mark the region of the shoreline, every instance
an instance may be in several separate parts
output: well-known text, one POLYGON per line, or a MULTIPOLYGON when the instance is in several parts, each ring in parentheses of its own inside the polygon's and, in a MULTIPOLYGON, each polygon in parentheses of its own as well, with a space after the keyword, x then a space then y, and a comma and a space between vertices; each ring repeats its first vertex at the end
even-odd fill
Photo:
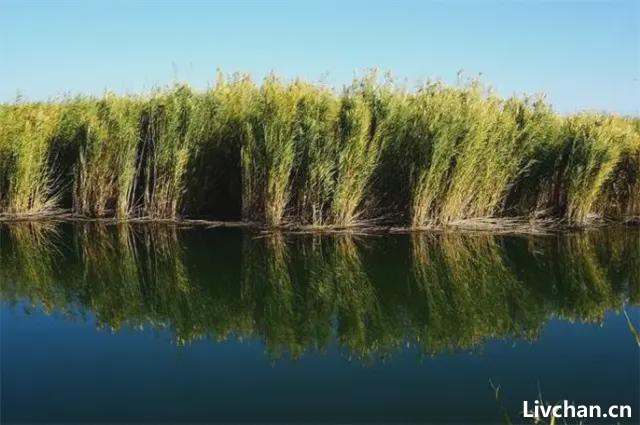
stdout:
POLYGON ((0 225, 5 224, 47 222, 84 223, 98 223, 108 225, 154 224, 171 225, 183 228, 201 228, 205 229, 222 228, 243 228, 265 234, 275 233, 296 234, 388 234, 415 233, 456 233, 523 234, 543 235, 560 232, 572 232, 614 227, 635 228, 640 229, 640 217, 627 217, 623 220, 596 220, 583 225, 568 225, 560 220, 548 219, 530 219, 514 217, 502 218, 480 218, 463 220, 451 223, 424 227, 415 227, 389 223, 379 224, 374 220, 360 222, 349 226, 325 225, 309 225, 287 224, 271 228, 259 222, 184 218, 170 219, 148 218, 133 218, 123 219, 99 217, 89 217, 67 212, 56 212, 47 214, 26 214, 14 215, 0 214, 0 225))

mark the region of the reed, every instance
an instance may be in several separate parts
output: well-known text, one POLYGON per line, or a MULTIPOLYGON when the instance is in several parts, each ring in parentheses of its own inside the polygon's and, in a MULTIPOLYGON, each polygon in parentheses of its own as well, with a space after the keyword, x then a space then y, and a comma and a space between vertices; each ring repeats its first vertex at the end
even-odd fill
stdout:
POLYGON ((297 165, 292 182, 293 213, 300 223, 318 226, 332 222, 330 207, 331 207, 336 185, 336 153, 338 148, 337 127, 337 121, 340 110, 340 102, 329 89, 317 88, 309 84, 298 82, 301 93, 297 104, 296 113, 295 141, 296 145, 296 161, 297 165))
POLYGON ((59 187, 54 174, 54 170, 49 163, 51 148, 50 141, 57 129, 60 118, 60 106, 43 104, 18 104, 0 108, 0 122, 2 130, 0 134, 0 207, 5 213, 31 215, 38 214, 55 208, 59 199, 59 187))
POLYGON ((270 76, 264 82, 252 106, 247 126, 247 136, 242 148, 243 178, 246 183, 244 200, 245 218, 266 223, 269 226, 277 226, 281 224, 291 197, 291 181, 295 158, 295 119, 296 107, 299 91, 295 85, 285 86, 274 76, 270 76))
POLYGON ((501 217, 532 212, 532 208, 518 210, 521 194, 516 191, 520 186, 520 182, 542 158, 541 150, 548 150, 548 145, 556 139, 560 120, 541 99, 515 98, 504 100, 493 96, 476 80, 461 88, 445 87, 438 83, 427 83, 413 95, 405 92, 399 94, 381 131, 384 142, 383 162, 390 164, 380 178, 391 183, 384 185, 386 192, 399 194, 389 203, 414 227, 425 227, 481 217, 501 217), (395 171, 395 177, 389 175, 395 171))
POLYGON ((267 227, 296 226, 353 226, 371 220, 417 228, 457 225, 475 220, 540 219, 581 227, 599 221, 623 221, 640 217, 640 126, 637 119, 604 114, 559 115, 540 97, 499 98, 478 80, 462 81, 452 87, 429 81, 413 91, 370 73, 339 90, 300 81, 286 82, 271 74, 258 86, 247 76, 219 77, 216 86, 199 93, 182 84, 141 96, 107 94, 101 98, 81 97, 38 103, 19 102, 0 105, 0 214, 16 216, 52 213, 62 208, 89 217, 179 219, 186 216, 250 221, 267 227))
MULTIPOLYGON (((188 135, 190 145, 194 151, 187 172, 185 192, 183 198, 182 210, 194 215, 237 219, 241 216, 243 196, 251 200, 249 179, 243 181, 242 164, 242 147, 247 137, 247 122, 253 100, 256 95, 256 87, 247 76, 237 75, 228 81, 219 73, 216 86, 201 94, 196 95, 194 106, 192 110, 188 135)), ((246 202, 247 210, 250 203, 246 202)))
POLYGON ((371 92, 371 82, 364 80, 361 85, 356 82, 350 87, 346 89, 341 100, 339 116, 339 144, 337 153, 336 176, 336 183, 332 203, 332 215, 333 223, 343 226, 353 225, 360 217, 361 213, 357 210, 363 199, 368 182, 376 166, 378 149, 373 130, 373 112, 366 96, 371 92))
POLYGON ((565 145, 568 152, 568 163, 564 172, 566 176, 563 180, 567 182, 566 195, 566 216, 570 222, 584 223, 595 216, 608 215, 614 218, 624 215, 639 215, 638 204, 640 200, 640 135, 628 122, 612 117, 580 115, 567 120, 565 132, 565 145))
POLYGON ((146 157, 144 172, 144 215, 153 218, 177 218, 181 210, 186 189, 186 181, 187 171, 196 152, 197 129, 192 128, 192 119, 195 109, 200 106, 191 90, 186 86, 177 86, 172 92, 155 96, 149 103, 147 111, 148 115, 148 124, 146 137, 143 142, 145 147, 141 157, 146 157))
POLYGON ((81 143, 76 169, 74 208, 76 212, 89 216, 102 217, 109 215, 114 215, 119 218, 127 218, 133 215, 135 205, 134 192, 137 164, 136 151, 140 137, 140 120, 142 104, 135 99, 120 99, 112 95, 108 95, 100 101, 89 103, 84 109, 81 117, 87 137, 81 143))

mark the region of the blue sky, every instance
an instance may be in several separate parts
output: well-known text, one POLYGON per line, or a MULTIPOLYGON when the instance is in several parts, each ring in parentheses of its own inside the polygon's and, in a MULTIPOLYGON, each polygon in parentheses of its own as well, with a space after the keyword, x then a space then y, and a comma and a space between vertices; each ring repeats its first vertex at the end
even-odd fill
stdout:
POLYGON ((39 100, 66 93, 100 94, 107 89, 119 92, 137 92, 180 80, 201 89, 214 80, 217 67, 228 73, 238 71, 251 73, 258 80, 272 70, 288 79, 298 76, 314 81, 323 80, 338 86, 350 81, 356 72, 375 66, 413 85, 427 77, 453 81, 461 68, 468 77, 479 74, 501 94, 544 92, 559 112, 570 112, 588 109, 640 114, 640 1, 466 1, 440 2, 418 1, 159 1, 22 1, 0 0, 0 101, 12 101, 18 92, 28 99, 39 100))

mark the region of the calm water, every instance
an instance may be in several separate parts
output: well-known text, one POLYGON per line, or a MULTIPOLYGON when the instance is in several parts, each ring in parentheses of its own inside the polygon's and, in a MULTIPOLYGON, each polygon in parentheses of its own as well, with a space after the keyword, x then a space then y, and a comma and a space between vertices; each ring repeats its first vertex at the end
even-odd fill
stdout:
POLYGON ((523 399, 532 403, 541 391, 544 401, 573 400, 579 404, 631 404, 636 424, 640 409, 640 352, 629 323, 640 329, 640 231, 627 229, 537 237, 495 237, 484 235, 268 236, 232 229, 180 229, 153 226, 29 225, 0 226, 1 342, 1 422, 403 422, 500 423, 502 408, 518 423, 523 399), (489 382, 500 386, 498 402, 489 382))

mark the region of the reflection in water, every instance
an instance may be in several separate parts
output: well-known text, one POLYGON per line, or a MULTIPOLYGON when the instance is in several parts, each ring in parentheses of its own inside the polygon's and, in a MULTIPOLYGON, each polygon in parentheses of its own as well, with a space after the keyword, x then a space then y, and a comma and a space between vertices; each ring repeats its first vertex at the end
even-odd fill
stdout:
POLYGON ((117 330, 125 326, 135 328, 147 326, 171 329, 180 345, 201 338, 262 338, 271 358, 277 359, 286 354, 298 359, 308 349, 327 350, 333 343, 365 361, 390 355, 400 347, 415 345, 426 355, 448 350, 473 349, 489 338, 535 339, 551 317, 571 321, 600 322, 608 309, 620 310, 626 302, 637 305, 640 300, 640 237, 636 231, 614 230, 536 237, 498 237, 487 235, 418 234, 379 237, 259 235, 235 230, 197 230, 155 225, 15 224, 0 227, 0 277, 2 301, 13 303, 24 301, 77 319, 93 313, 99 326, 117 330))

